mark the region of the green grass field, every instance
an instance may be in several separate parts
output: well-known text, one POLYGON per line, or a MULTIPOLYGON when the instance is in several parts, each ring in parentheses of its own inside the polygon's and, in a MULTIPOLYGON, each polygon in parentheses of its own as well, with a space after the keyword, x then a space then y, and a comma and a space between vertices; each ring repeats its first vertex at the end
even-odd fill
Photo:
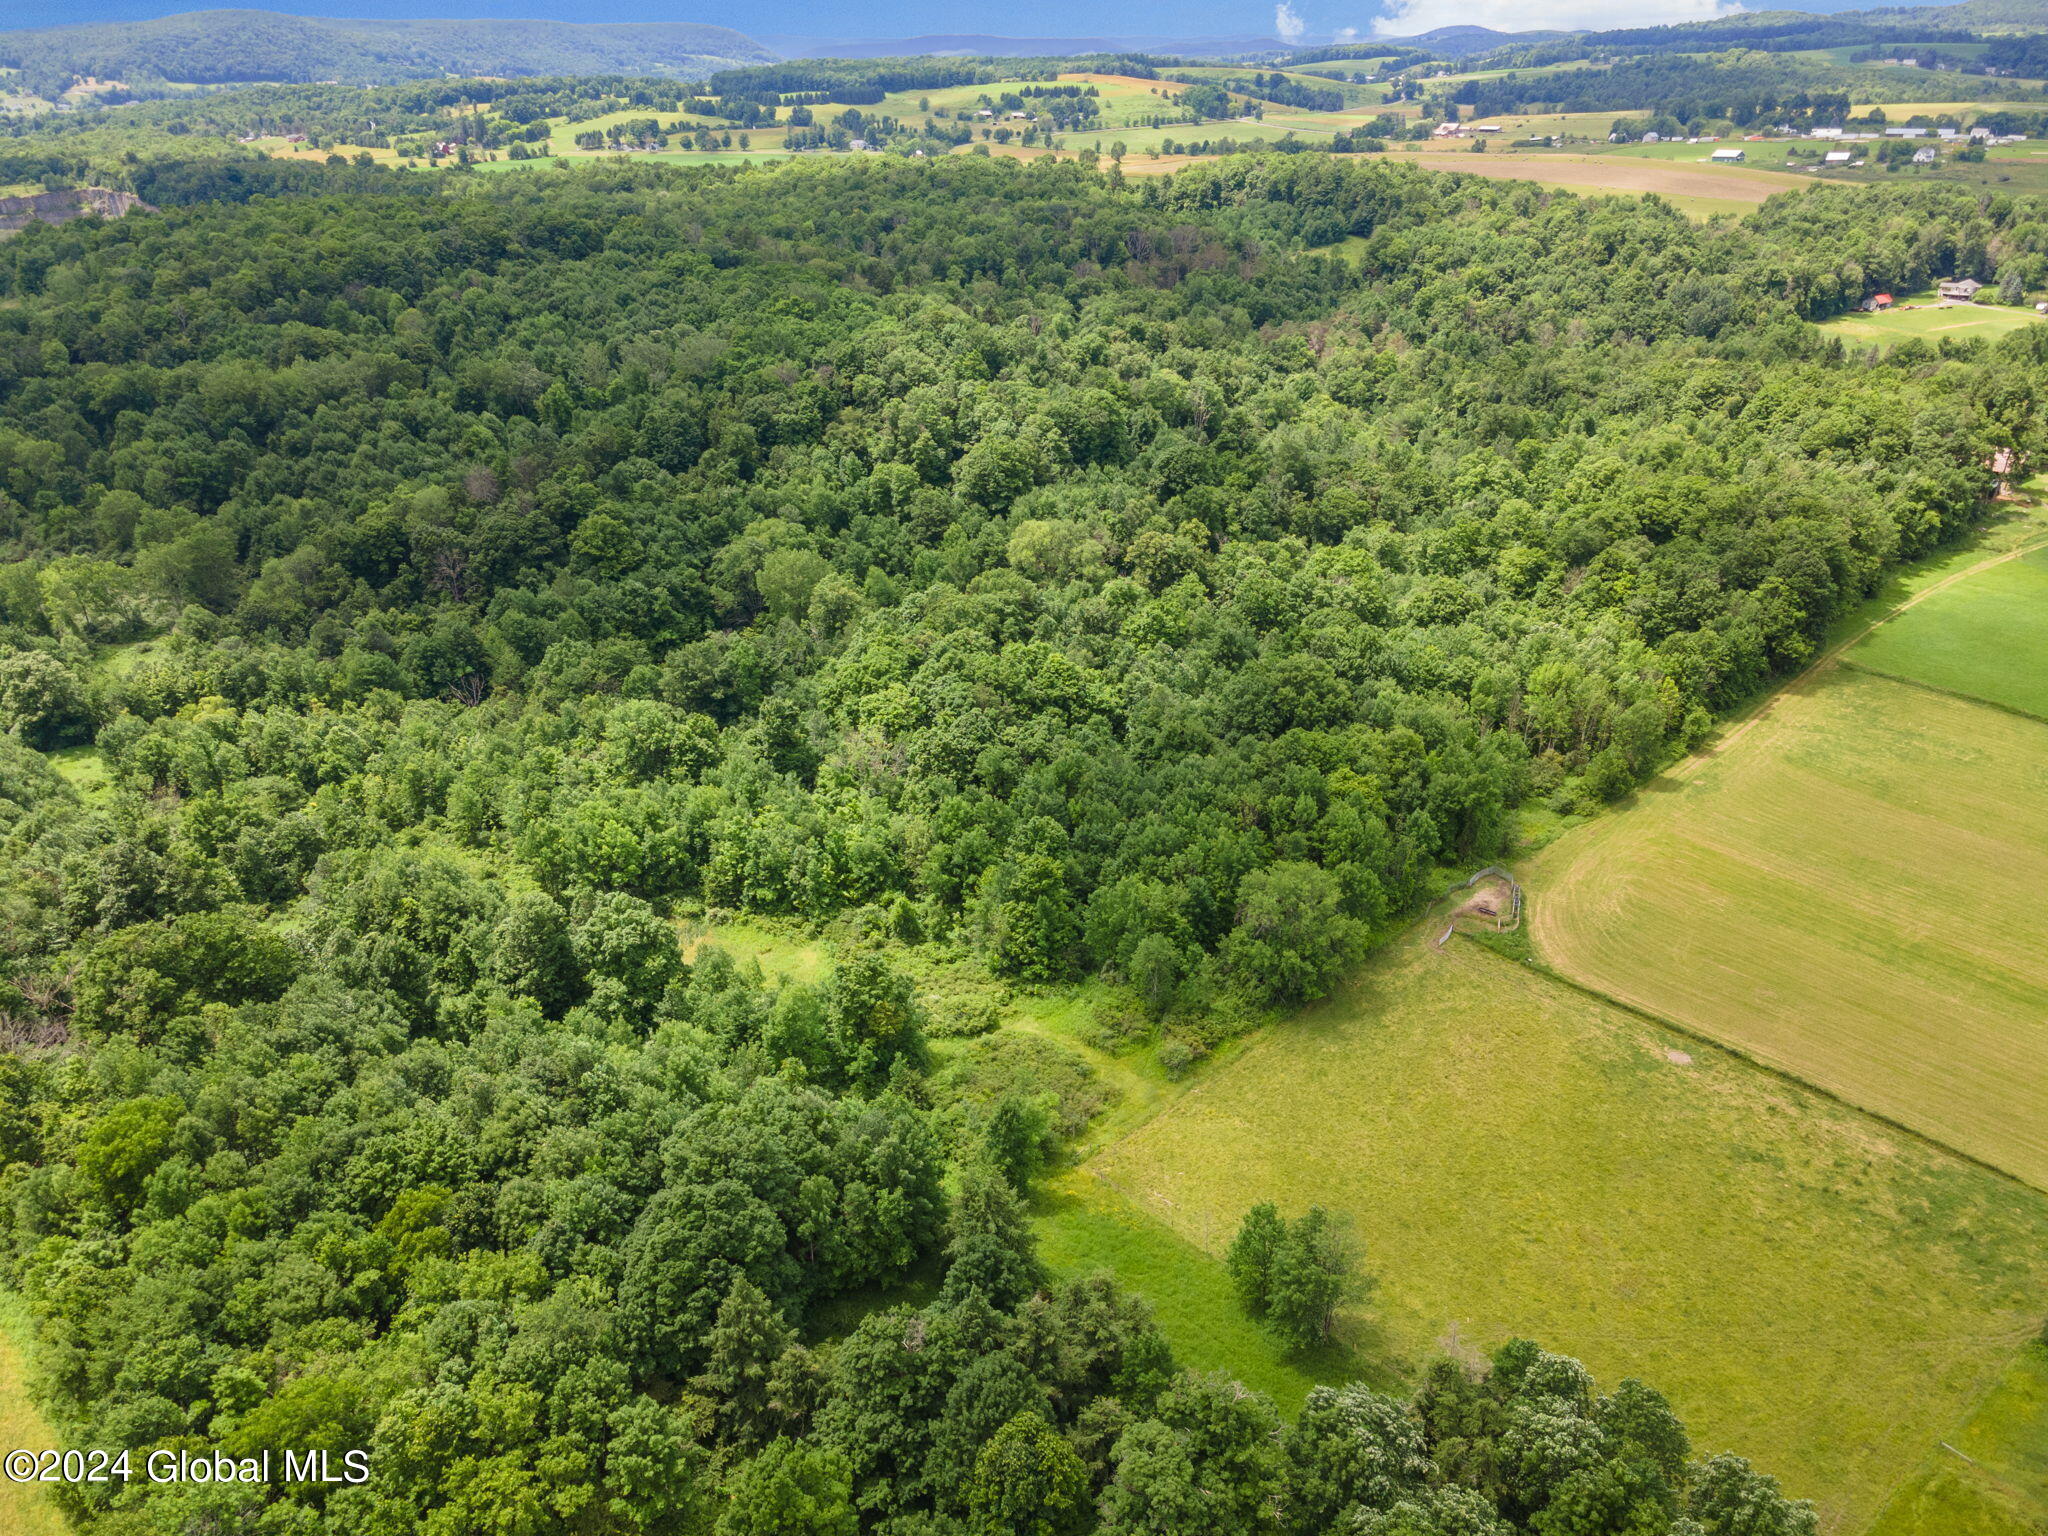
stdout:
MULTIPOLYGON (((32 1334, 31 1320, 21 1300, 10 1292, 0 1291, 0 1452, 14 1449, 41 1450, 55 1447, 58 1442, 30 1397, 26 1345, 32 1334)), ((68 1536, 70 1526, 42 1487, 0 1480, 0 1530, 11 1536, 68 1536)))
POLYGON ((2048 1182, 2048 972, 2048 799, 2040 767, 2048 752, 2048 725, 1866 674, 1831 667, 1784 692, 1750 728, 1694 772, 1659 779, 1626 814, 1603 818, 1557 840, 1528 871, 1533 932, 1541 953, 1566 973, 1625 1001, 1676 1021, 2045 1189, 2048 1182))
POLYGON ((1395 1385, 1393 1376, 1340 1345, 1307 1359, 1288 1355, 1269 1334, 1242 1313, 1221 1262, 1134 1207, 1085 1173, 1063 1178, 1041 1194, 1034 1208, 1034 1228, 1043 1260, 1056 1275, 1073 1278, 1106 1269, 1147 1299, 1183 1368, 1223 1371, 1270 1397, 1291 1416, 1312 1387, 1365 1378, 1382 1387, 1395 1385))
POLYGON ((1994 1384, 2038 1319, 2048 1288, 2048 1200, 1709 1046, 1602 1003, 1462 939, 1437 952, 1419 935, 1372 963, 1344 993, 1265 1034, 1083 1170, 1208 1255, 1220 1254, 1245 1208, 1267 1198, 1293 1211, 1316 1201, 1349 1215, 1363 1239, 1377 1292, 1344 1329, 1363 1359, 1405 1375, 1442 1348, 1486 1348, 1519 1333, 1584 1359, 1604 1383, 1637 1374, 1671 1395, 1703 1451, 1738 1449, 1823 1505, 1829 1530, 1856 1532, 1994 1384))
POLYGON ((2005 563, 1940 592, 1873 632, 1846 659, 1859 668, 1971 696, 2048 719, 2048 550, 2005 563))
POLYGON ((1969 304, 1846 314, 1819 323, 1822 330, 1855 347, 1874 346, 1884 352, 1912 337, 1935 342, 1948 337, 1995 339, 2044 319, 2029 307, 1969 304))
POLYGON ((2023 1350, 1979 1407, 1935 1448, 1925 1463, 1892 1498, 1869 1536, 2037 1536, 2048 1527, 2048 1349, 2037 1343, 2023 1350))

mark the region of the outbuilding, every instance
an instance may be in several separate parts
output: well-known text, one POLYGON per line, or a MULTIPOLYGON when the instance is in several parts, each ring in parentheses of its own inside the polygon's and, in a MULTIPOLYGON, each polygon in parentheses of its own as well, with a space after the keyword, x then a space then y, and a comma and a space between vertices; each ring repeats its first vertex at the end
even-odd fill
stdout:
POLYGON ((1738 147, 1728 147, 1713 150, 1709 157, 1711 162, 1720 163, 1737 163, 1744 162, 1746 158, 1745 151, 1738 147))

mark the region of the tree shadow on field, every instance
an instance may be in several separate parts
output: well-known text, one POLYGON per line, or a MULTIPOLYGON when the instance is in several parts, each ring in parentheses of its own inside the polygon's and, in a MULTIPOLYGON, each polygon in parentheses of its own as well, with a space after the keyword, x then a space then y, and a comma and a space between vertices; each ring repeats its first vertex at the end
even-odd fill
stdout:
POLYGON ((1268 1395, 1291 1418, 1311 1388, 1361 1381, 1382 1391, 1405 1387, 1411 1374, 1400 1367, 1380 1325, 1352 1306, 1340 1313, 1332 1341, 1304 1351, 1292 1351, 1240 1309, 1223 1262, 1137 1207, 1115 1189, 1084 1175, 1039 1188, 1030 1209, 1047 1267, 1062 1279, 1108 1271, 1123 1287, 1147 1300, 1181 1367, 1202 1371, 1219 1370, 1268 1395))

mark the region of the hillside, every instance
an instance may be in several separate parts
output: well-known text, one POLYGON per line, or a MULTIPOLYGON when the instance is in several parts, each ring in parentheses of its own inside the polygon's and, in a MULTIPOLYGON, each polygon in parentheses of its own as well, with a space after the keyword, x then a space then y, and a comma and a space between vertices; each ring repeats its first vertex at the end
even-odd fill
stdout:
POLYGON ((244 81, 337 81, 350 84, 384 83, 445 75, 627 74, 694 77, 736 64, 768 61, 775 56, 748 36, 728 28, 680 23, 582 25, 550 21, 476 20, 361 21, 292 16, 257 10, 213 10, 147 20, 0 33, 0 62, 36 76, 67 73, 104 79, 158 79, 212 83, 244 81))

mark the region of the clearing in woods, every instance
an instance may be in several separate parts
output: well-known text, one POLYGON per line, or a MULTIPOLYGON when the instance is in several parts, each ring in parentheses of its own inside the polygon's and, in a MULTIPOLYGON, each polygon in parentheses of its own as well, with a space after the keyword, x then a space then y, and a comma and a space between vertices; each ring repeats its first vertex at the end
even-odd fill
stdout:
POLYGON ((2048 1285, 2048 1199, 1735 1057, 1597 1000, 1463 938, 1437 949, 1420 929, 1365 967, 1342 993, 1261 1036, 1076 1175, 1132 1205, 1209 1255, 1221 1255, 1248 1206, 1269 1199, 1291 1212, 1319 1202, 1353 1221, 1378 1286, 1341 1328, 1361 1359, 1412 1373, 1450 1340, 1484 1349, 1519 1334, 1583 1359, 1607 1388, 1625 1374, 1643 1377, 1673 1399, 1703 1453, 1736 1448, 1822 1506, 1829 1531, 1860 1532, 1903 1480, 1980 1404, 2039 1320, 2048 1285))
MULTIPOLYGON (((33 1451, 54 1448, 59 1444, 32 1400, 29 1389, 26 1345, 33 1329, 23 1302, 10 1292, 0 1291, 0 1452, 19 1448, 33 1451)), ((68 1536, 70 1526, 42 1486, 0 1479, 0 1530, 11 1536, 68 1536)))
POLYGON ((1945 338, 1993 340, 2043 320, 2030 306, 2002 306, 1960 303, 1888 310, 1880 312, 1844 314, 1819 323, 1821 330, 1859 348, 1871 344, 1883 352, 1915 336, 1936 343, 1945 338))

